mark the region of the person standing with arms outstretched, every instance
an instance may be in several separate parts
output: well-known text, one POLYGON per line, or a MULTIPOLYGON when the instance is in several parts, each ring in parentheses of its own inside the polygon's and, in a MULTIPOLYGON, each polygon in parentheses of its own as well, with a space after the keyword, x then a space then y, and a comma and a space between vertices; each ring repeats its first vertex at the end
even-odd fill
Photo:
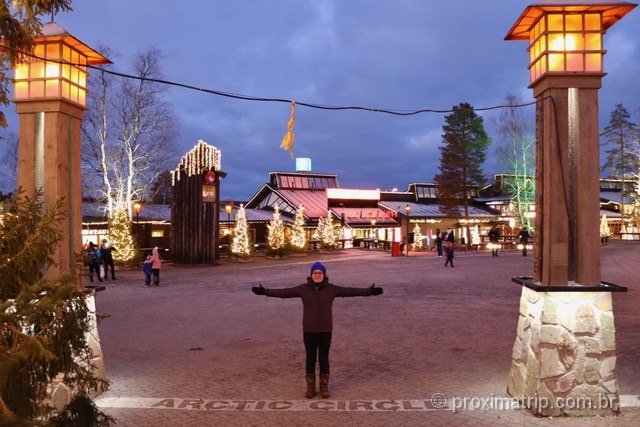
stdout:
POLYGON ((320 380, 320 393, 322 398, 330 398, 328 387, 330 375, 329 362, 329 351, 331 343, 333 327, 332 318, 332 308, 333 300, 337 297, 370 296, 383 294, 383 289, 372 285, 367 288, 358 288, 337 286, 329 282, 324 265, 317 261, 311 267, 311 274, 306 283, 295 287, 275 289, 267 289, 261 286, 251 288, 256 295, 265 295, 269 297, 290 298, 301 298, 303 305, 303 339, 306 352, 306 374, 305 378, 307 386, 305 397, 310 399, 316 395, 316 362, 319 362, 320 380))

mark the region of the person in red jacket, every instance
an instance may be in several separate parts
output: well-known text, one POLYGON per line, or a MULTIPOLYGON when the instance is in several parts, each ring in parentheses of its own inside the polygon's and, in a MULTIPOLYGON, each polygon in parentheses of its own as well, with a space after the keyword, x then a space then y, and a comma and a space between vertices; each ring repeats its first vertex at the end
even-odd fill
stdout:
POLYGON ((303 339, 306 352, 306 374, 305 378, 307 386, 306 398, 312 398, 316 393, 316 361, 319 361, 320 375, 320 393, 322 398, 331 397, 328 388, 330 375, 329 364, 329 350, 331 343, 333 326, 332 321, 332 305, 335 297, 376 296, 383 293, 383 289, 374 284, 367 288, 358 288, 337 286, 329 282, 324 265, 317 261, 311 267, 311 277, 307 277, 307 283, 295 287, 276 289, 267 289, 261 286, 251 288, 256 295, 265 295, 269 297, 290 298, 300 297, 303 304, 303 339))

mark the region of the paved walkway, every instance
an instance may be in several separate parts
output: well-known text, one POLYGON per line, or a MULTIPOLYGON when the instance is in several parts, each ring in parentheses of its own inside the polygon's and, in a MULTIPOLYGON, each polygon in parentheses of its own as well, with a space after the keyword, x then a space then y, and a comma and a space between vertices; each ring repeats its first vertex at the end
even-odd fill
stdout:
POLYGON ((183 267, 169 265, 162 269, 160 287, 145 287, 142 271, 124 271, 97 296, 98 313, 110 315, 99 326, 111 388, 96 401, 106 412, 117 418, 117 426, 318 425, 377 426, 400 425, 544 425, 579 426, 640 425, 640 293, 640 243, 615 241, 602 249, 603 280, 627 286, 630 292, 613 294, 620 389, 629 405, 619 417, 539 419, 522 409, 503 409, 507 402, 505 393, 518 314, 520 287, 509 280, 513 276, 531 274, 532 259, 513 251, 494 258, 488 253, 456 253, 455 268, 444 268, 444 259, 427 252, 407 257, 391 257, 388 252, 353 249, 334 254, 318 254, 284 260, 257 259, 251 263, 226 263, 213 267, 183 267), (329 278, 336 284, 363 287, 375 283, 386 291, 379 297, 338 299, 334 304, 334 336, 331 351, 332 399, 304 399, 304 352, 302 342, 300 301, 254 296, 250 286, 281 287, 302 283, 316 259, 326 264, 329 278), (452 411, 454 398, 466 399, 470 408, 452 411))

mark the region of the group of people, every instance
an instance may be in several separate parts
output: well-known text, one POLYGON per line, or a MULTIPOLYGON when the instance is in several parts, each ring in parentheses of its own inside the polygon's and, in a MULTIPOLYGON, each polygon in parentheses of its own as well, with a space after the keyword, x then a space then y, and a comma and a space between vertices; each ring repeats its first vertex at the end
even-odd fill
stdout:
MULTIPOLYGON (((492 257, 498 257, 500 233, 499 229, 494 225, 490 230, 488 234, 491 246, 492 252, 492 257)), ((527 248, 529 241, 531 237, 526 226, 520 230, 517 236, 519 242, 522 247, 522 255, 526 257, 527 255, 527 248)))
MULTIPOLYGON (((109 279, 109 273, 112 280, 116 280, 113 255, 112 252, 117 250, 104 238, 100 247, 97 247, 92 241, 88 242, 86 250, 86 264, 89 270, 89 280, 94 283, 94 272, 99 283, 109 279)), ((145 275, 145 285, 150 286, 159 286, 160 271, 162 260, 160 256, 158 247, 154 247, 152 251, 147 253, 143 265, 143 271, 145 275)))
MULTIPOLYGON (((455 238, 452 229, 448 228, 445 232, 441 232, 440 229, 436 229, 434 235, 435 239, 434 240, 438 257, 442 257, 444 252, 445 257, 446 255, 445 267, 449 265, 453 268, 454 250, 455 238)), ((499 248, 500 232, 497 226, 494 225, 489 231, 488 235, 493 258, 494 257, 498 257, 499 248)), ((517 236, 522 248, 522 255, 527 257, 527 248, 530 237, 527 227, 523 227, 517 236)))
POLYGON ((145 275, 145 286, 159 286, 159 280, 160 270, 162 262, 162 258, 160 256, 158 247, 154 247, 151 253, 147 253, 146 258, 143 264, 143 271, 145 275), (153 284, 151 281, 153 275, 153 284))
POLYGON ((103 239, 101 247, 97 247, 93 242, 89 241, 86 251, 87 258, 86 263, 89 269, 89 277, 91 282, 94 282, 93 275, 95 273, 99 282, 104 280, 108 280, 110 269, 111 279, 116 281, 113 256, 112 252, 116 250, 116 249, 110 245, 106 239, 103 239))

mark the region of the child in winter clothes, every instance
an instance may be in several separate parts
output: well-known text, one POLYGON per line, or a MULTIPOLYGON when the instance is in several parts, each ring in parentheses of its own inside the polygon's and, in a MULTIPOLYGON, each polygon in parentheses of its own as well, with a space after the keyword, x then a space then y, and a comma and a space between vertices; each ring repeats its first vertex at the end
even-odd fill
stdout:
POLYGON ((145 275, 145 283, 146 287, 151 285, 152 265, 152 261, 151 259, 152 257, 150 253, 147 253, 147 255, 143 265, 143 271, 145 275))
POLYGON ((445 250, 446 258, 445 267, 450 263, 451 267, 454 267, 453 263, 454 253, 454 249, 453 244, 451 241, 447 241, 446 244, 445 250))
POLYGON ((147 263, 151 264, 151 272, 153 275, 153 285, 158 286, 159 284, 159 277, 162 260, 160 256, 158 247, 154 247, 152 251, 151 257, 145 261, 145 265, 147 263))

